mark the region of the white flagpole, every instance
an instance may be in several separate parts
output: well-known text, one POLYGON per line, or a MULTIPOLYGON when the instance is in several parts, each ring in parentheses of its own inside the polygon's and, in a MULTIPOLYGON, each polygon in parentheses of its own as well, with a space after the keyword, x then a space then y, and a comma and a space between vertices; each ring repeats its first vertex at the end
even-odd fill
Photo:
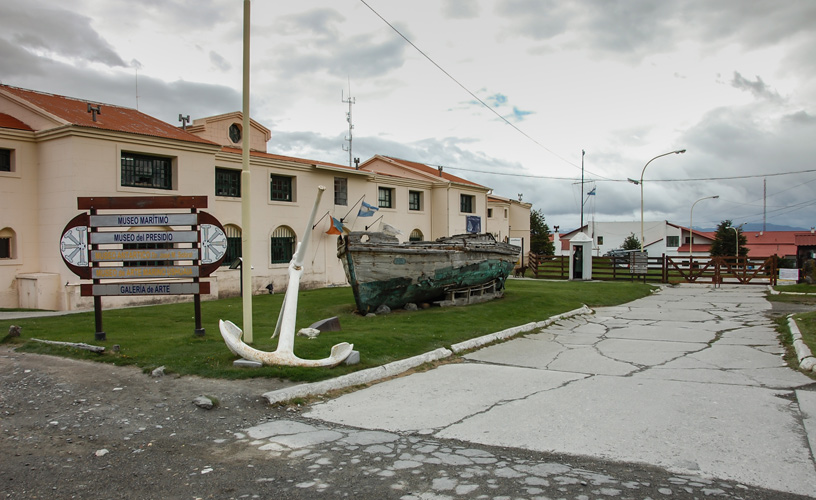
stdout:
POLYGON ((242 298, 243 320, 243 336, 246 343, 250 345, 253 341, 252 316, 252 265, 251 252, 252 248, 250 206, 251 208, 250 143, 250 39, 250 0, 244 0, 243 39, 243 68, 242 109, 243 118, 242 125, 242 166, 241 185, 242 207, 242 285, 244 293, 242 298))

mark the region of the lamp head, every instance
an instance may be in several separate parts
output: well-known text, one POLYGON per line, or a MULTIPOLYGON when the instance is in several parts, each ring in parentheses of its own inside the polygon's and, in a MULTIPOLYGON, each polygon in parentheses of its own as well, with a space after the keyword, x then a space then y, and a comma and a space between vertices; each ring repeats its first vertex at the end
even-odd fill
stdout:
POLYGON ((633 178, 627 178, 628 182, 635 184, 635 185, 639 185, 640 183, 640 181, 632 179, 633 178))
POLYGON ((677 150, 673 152, 676 154, 682 154, 686 152, 686 149, 681 149, 683 150, 677 150))

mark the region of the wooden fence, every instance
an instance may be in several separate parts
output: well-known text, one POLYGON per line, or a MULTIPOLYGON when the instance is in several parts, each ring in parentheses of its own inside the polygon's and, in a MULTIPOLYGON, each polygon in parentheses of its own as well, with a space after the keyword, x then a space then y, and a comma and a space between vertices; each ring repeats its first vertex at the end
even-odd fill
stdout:
MULTIPOLYGON (((663 255, 659 257, 648 257, 646 273, 632 273, 628 257, 592 257, 592 279, 604 281, 634 281, 668 283, 714 283, 763 284, 776 285, 778 270, 778 257, 774 256, 764 259, 754 259, 743 257, 719 257, 690 260, 686 257, 671 257, 663 255)), ((569 280, 569 256, 549 256, 530 253, 528 258, 529 268, 534 277, 541 279, 569 280)))

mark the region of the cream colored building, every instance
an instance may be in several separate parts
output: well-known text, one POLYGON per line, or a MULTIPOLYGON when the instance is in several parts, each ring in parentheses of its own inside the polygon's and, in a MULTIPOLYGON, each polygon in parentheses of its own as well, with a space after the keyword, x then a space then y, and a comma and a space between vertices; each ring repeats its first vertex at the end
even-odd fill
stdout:
MULTIPOLYGON (((362 163, 358 168, 266 153, 271 131, 253 120, 248 134, 243 131, 241 112, 197 119, 183 129, 128 108, 0 85, 0 306, 60 310, 92 308, 93 298, 80 296, 80 279, 67 268, 60 253, 60 237, 66 224, 81 211, 77 209, 77 197, 104 197, 190 195, 208 197, 208 211, 223 224, 230 246, 223 266, 210 276, 210 298, 238 295, 241 271, 227 266, 241 255, 241 149, 247 141, 251 151, 252 294, 284 289, 287 278, 286 270, 295 245, 309 229, 312 236, 302 282, 304 288, 346 284, 346 279, 336 252, 336 236, 327 234, 333 216, 351 230, 378 230, 383 222, 403 232, 401 239, 433 239, 478 228, 480 232, 490 232, 502 239, 516 235, 529 241, 529 205, 488 195, 490 189, 427 165, 378 155, 362 163), (319 221, 314 229, 305 227, 320 184, 326 187, 318 212, 319 221), (357 217, 362 201, 379 208, 373 217, 357 217), (506 209, 507 219, 492 220, 490 215, 506 209)), ((143 297, 102 297, 106 308, 149 302, 143 297)), ((156 301, 187 300, 182 296, 159 296, 156 301)))

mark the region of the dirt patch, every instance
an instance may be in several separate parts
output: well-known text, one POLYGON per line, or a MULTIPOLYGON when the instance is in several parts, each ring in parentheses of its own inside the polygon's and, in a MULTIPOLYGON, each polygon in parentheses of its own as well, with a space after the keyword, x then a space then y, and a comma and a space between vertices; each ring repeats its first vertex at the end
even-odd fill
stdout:
POLYGON ((137 369, 43 355, 16 352, 8 346, 0 346, 0 453, 4 464, 0 469, 0 493, 3 497, 24 498, 48 497, 53 498, 173 498, 181 494, 186 498, 205 497, 200 491, 192 496, 191 488, 201 488, 223 498, 218 492, 230 488, 231 479, 207 486, 206 469, 216 465, 232 469, 236 482, 248 473, 246 461, 213 454, 212 442, 219 439, 229 439, 235 432, 286 412, 286 408, 271 408, 261 394, 294 384, 282 380, 253 379, 232 381, 168 375, 154 378, 137 369), (218 400, 216 408, 208 410, 196 406, 192 401, 201 394, 218 400))

